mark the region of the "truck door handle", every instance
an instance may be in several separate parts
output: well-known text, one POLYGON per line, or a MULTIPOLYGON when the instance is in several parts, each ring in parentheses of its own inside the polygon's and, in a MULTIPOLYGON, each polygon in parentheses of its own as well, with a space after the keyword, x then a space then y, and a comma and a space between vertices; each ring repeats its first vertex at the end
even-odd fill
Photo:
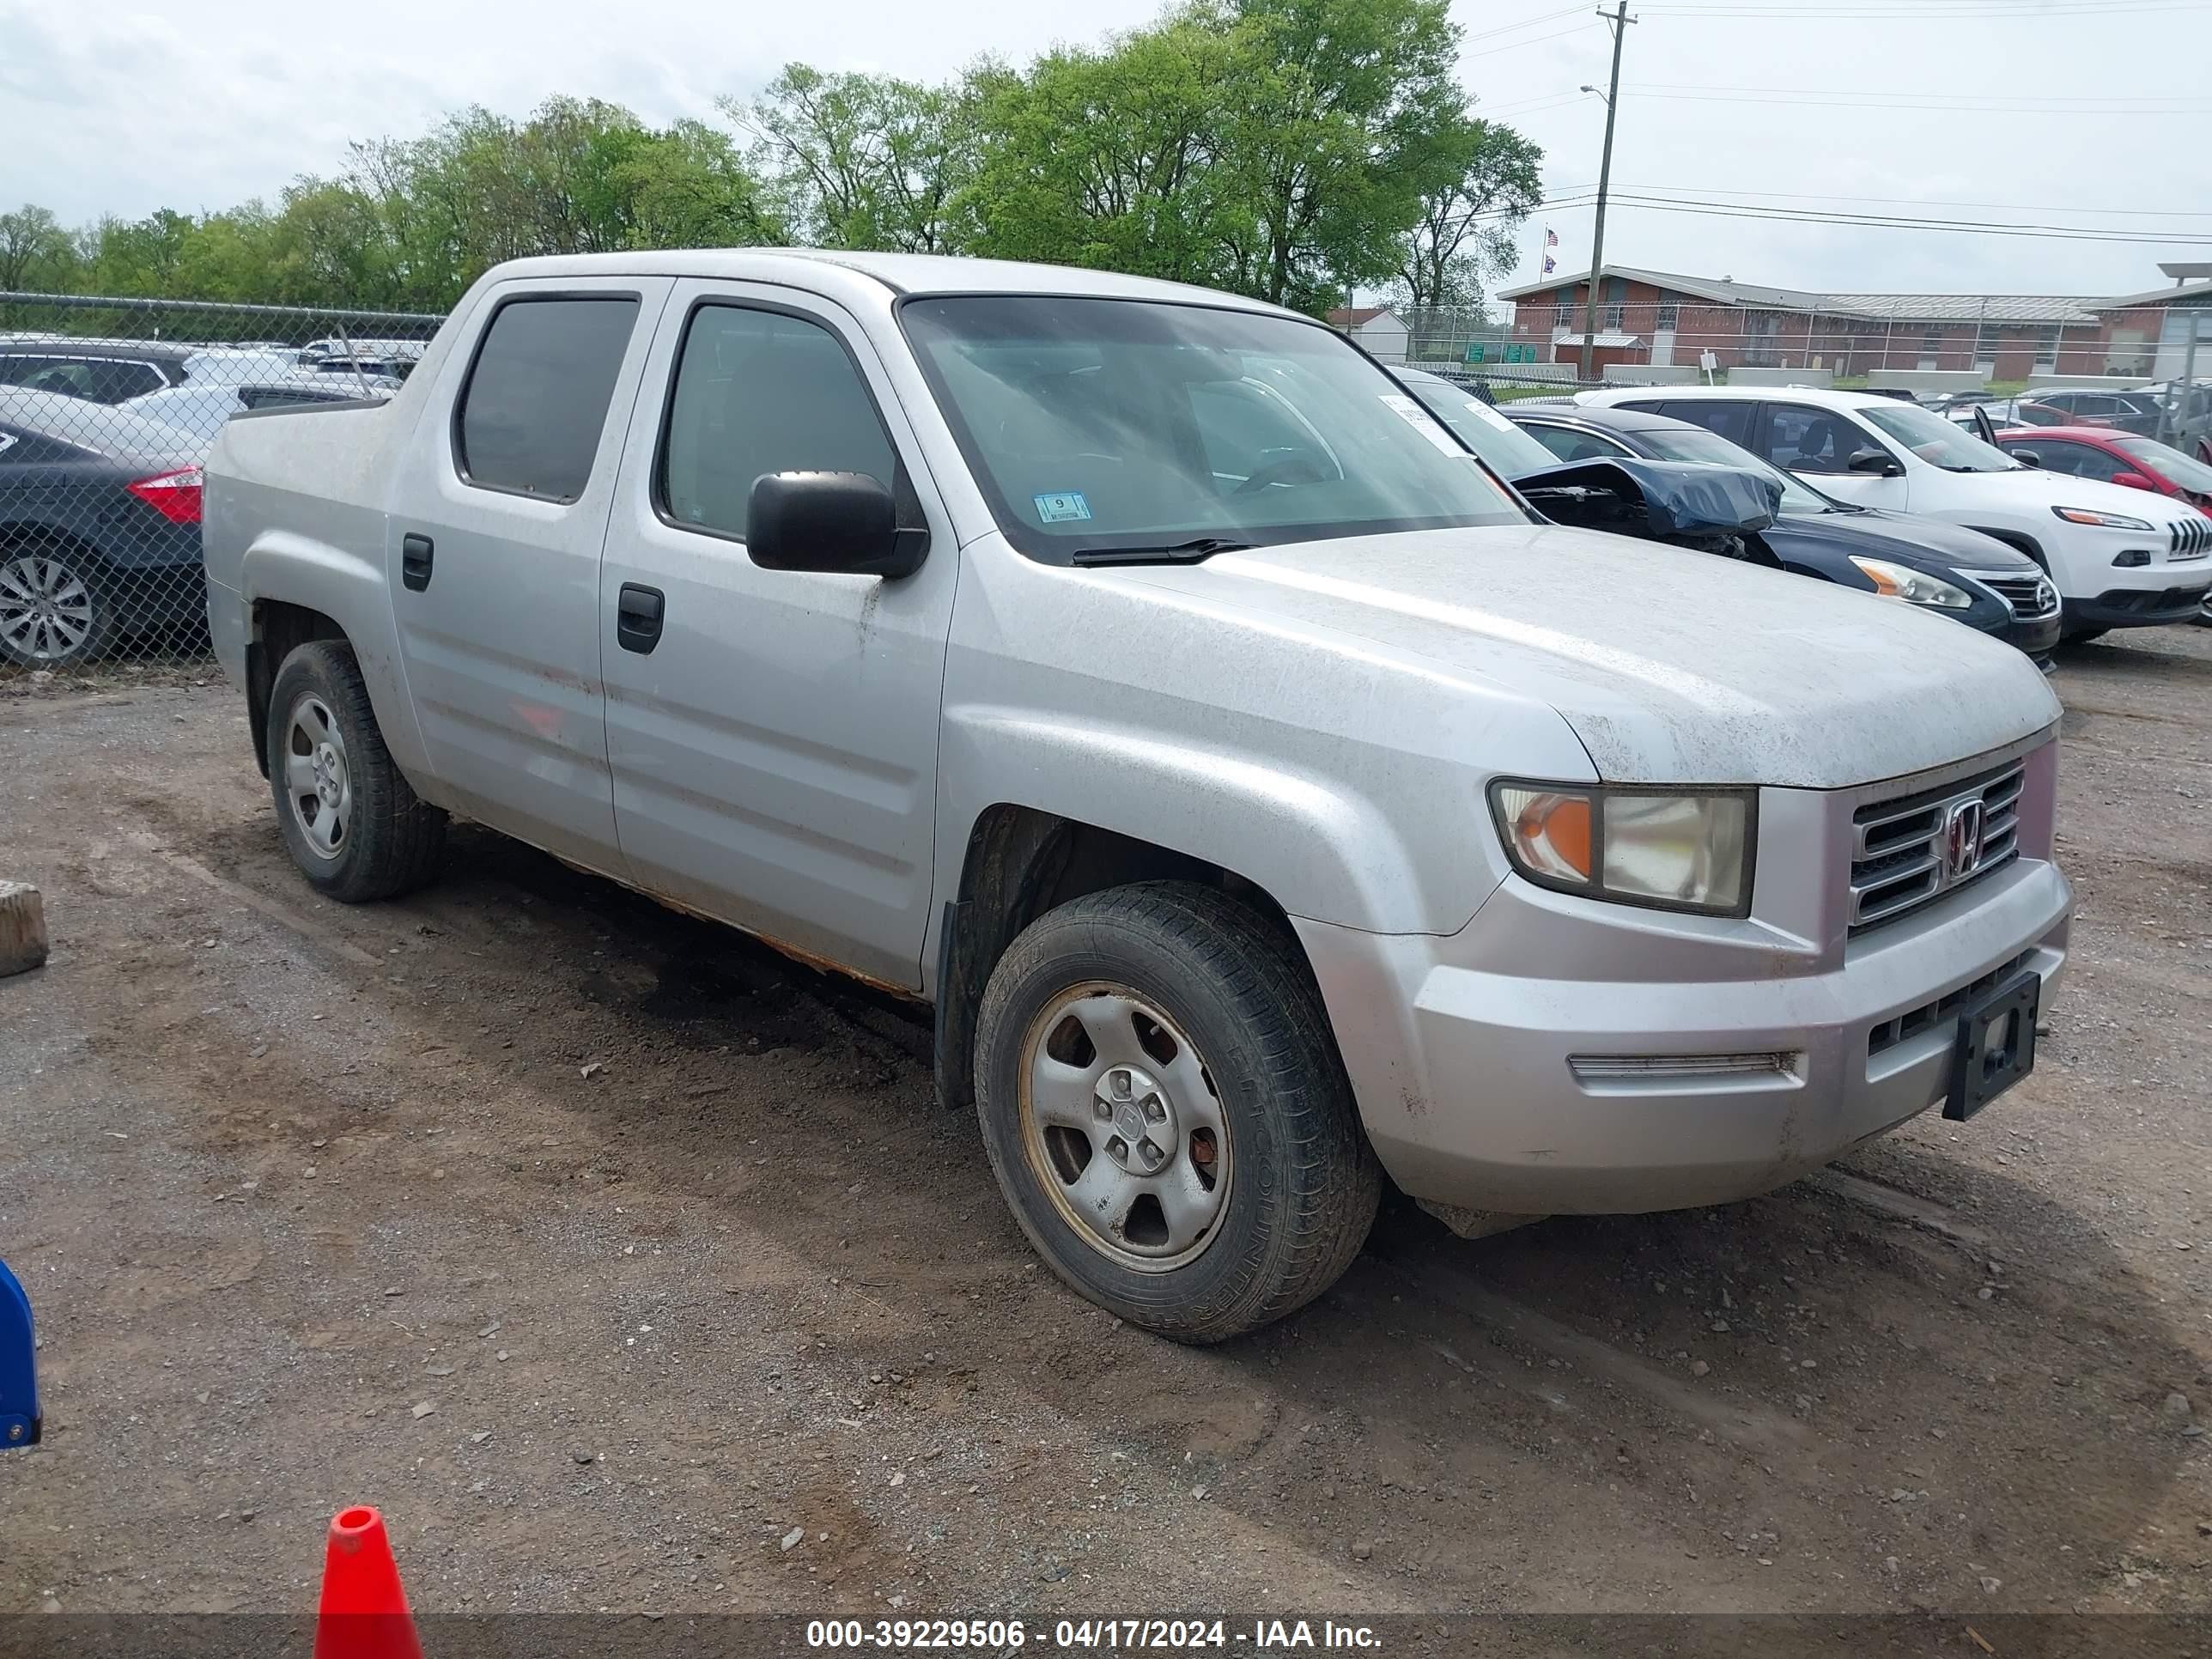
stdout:
POLYGON ((431 580, 434 544, 429 537, 410 532, 404 535, 402 544, 402 574, 404 586, 409 590, 419 592, 426 589, 431 580))
POLYGON ((650 654, 660 638, 665 597, 660 590, 635 583, 624 583, 619 590, 617 622, 617 641, 623 648, 641 654, 650 654))

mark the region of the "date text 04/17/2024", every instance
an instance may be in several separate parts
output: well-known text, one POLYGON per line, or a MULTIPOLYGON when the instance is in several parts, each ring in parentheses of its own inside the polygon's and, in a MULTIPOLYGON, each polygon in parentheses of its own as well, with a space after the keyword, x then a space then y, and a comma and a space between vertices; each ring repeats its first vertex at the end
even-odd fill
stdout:
POLYGON ((1097 1619, 1060 1620, 1033 1630, 1022 1620, 810 1620, 805 1629, 808 1647, 824 1650, 980 1649, 1004 1653, 1033 1644, 1063 1651, 1099 1651, 1234 1650, 1266 1653, 1319 1649, 1379 1650, 1379 1635, 1368 1626, 1298 1619, 1255 1619, 1244 1629, 1220 1619, 1097 1619))

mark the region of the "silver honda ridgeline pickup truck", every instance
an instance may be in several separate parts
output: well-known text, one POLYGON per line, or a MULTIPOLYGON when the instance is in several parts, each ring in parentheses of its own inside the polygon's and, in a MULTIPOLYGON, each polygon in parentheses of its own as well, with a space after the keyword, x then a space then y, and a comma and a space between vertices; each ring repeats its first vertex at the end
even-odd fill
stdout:
POLYGON ((1187 1341, 1228 1338, 1297 1309, 1344 1271, 1369 1230, 1382 1174, 1468 1233, 1549 1212, 1626 1212, 1737 1200, 1780 1185, 1936 1105, 1963 1118, 2031 1067, 2037 1012, 2064 962, 2070 893, 2051 860, 2058 705, 2026 657, 1902 605, 1672 547, 1545 525, 1349 342, 1304 317, 1224 295, 1080 270, 896 256, 730 250, 523 260, 477 283, 388 404, 253 412, 228 423, 206 469, 205 554, 214 641, 246 705, 283 840, 310 884, 349 902, 396 895, 432 878, 451 813, 934 1006, 939 1089, 975 1111, 1003 1194, 1037 1251, 1079 1292, 1133 1322, 1187 1341))

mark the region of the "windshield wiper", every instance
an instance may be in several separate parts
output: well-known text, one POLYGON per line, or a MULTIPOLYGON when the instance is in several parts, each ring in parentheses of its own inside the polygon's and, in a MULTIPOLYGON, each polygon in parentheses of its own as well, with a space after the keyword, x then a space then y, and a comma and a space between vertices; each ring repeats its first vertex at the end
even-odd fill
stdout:
POLYGON ((1172 562, 1195 562, 1218 553, 1247 550, 1254 544, 1231 539, 1202 537, 1172 544, 1119 548, 1087 548, 1076 550, 1071 556, 1072 562, 1079 567, 1172 562))

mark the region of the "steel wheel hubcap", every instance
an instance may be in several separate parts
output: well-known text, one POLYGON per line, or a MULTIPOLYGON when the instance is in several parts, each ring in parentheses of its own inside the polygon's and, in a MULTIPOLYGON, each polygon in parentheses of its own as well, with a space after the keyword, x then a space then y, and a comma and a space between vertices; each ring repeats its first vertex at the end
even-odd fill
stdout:
POLYGON ((58 661, 77 654, 91 637, 94 621, 94 602, 87 584, 70 565, 60 559, 41 555, 22 555, 0 565, 0 639, 21 657, 41 661, 58 661))
POLYGON ((1151 1273, 1171 1270, 1194 1260, 1216 1237, 1231 1187, 1232 1167, 1228 1120, 1209 1072, 1195 1047, 1163 1011, 1126 987, 1100 982, 1077 986, 1054 998, 1030 1024, 1024 1044, 1020 1097, 1022 1139, 1032 1169, 1056 1207, 1085 1243, 1124 1266, 1151 1273))
POLYGON ((329 708, 320 699, 310 694, 297 700, 288 718, 284 761, 285 789, 295 824, 313 852, 325 860, 336 860, 347 846, 352 803, 349 766, 343 737, 329 708))

